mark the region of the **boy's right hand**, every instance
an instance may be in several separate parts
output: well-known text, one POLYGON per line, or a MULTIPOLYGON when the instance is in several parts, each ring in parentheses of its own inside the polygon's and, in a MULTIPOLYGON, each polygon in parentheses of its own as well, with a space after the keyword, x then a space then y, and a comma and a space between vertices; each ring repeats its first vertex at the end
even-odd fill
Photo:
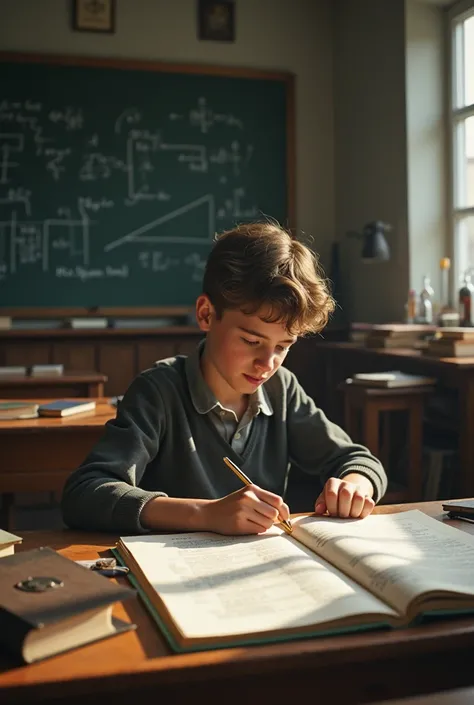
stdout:
POLYGON ((201 509, 202 515, 201 519, 207 530, 226 535, 259 534, 264 532, 274 524, 289 518, 289 509, 280 496, 254 485, 249 485, 221 499, 208 501, 201 509))

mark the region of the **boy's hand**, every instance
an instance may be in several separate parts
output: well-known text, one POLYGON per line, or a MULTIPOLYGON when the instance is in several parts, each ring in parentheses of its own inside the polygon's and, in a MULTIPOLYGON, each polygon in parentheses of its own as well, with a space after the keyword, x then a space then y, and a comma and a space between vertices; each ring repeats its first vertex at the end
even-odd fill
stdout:
POLYGON ((369 515, 373 510, 375 503, 372 498, 373 492, 373 486, 369 479, 364 476, 357 473, 352 473, 347 475, 343 479, 333 478, 329 478, 315 504, 315 514, 320 515, 327 513, 331 516, 337 516, 343 518, 363 518, 369 515))
POLYGON ((201 509, 202 515, 200 523, 207 527, 206 530, 228 535, 256 534, 264 532, 274 524, 289 518, 289 509, 280 496, 254 485, 249 485, 221 499, 207 502, 201 509))

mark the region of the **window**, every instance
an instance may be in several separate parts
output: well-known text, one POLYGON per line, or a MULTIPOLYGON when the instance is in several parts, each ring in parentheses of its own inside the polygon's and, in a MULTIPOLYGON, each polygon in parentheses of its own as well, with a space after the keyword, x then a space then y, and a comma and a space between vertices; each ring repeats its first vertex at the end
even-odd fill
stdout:
POLYGON ((452 195, 453 213, 453 250, 455 265, 455 285, 458 289, 463 274, 469 270, 474 275, 474 0, 464 3, 464 12, 451 16, 451 46, 452 50, 451 95, 452 163, 453 187, 452 195))

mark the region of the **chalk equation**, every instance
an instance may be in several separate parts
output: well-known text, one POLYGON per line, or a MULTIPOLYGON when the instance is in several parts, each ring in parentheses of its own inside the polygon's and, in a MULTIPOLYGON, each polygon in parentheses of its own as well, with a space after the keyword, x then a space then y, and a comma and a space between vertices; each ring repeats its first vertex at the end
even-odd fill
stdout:
POLYGON ((216 233, 229 223, 255 219, 262 214, 255 196, 247 186, 256 155, 255 145, 246 136, 244 120, 233 112, 216 110, 204 95, 183 111, 170 110, 158 121, 135 106, 127 106, 104 125, 88 117, 87 110, 79 105, 47 105, 37 100, 0 100, 0 281, 29 269, 62 280, 77 280, 83 283, 99 280, 126 280, 134 276, 158 275, 178 273, 196 282, 202 278, 206 255, 216 233), (176 139, 181 124, 187 139, 176 139))

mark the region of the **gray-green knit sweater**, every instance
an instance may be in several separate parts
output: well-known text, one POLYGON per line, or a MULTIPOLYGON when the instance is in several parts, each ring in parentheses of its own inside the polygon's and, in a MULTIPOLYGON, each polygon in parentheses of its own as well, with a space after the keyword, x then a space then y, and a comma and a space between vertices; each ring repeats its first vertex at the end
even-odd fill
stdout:
POLYGON ((271 415, 260 413, 253 419, 249 437, 242 454, 238 455, 223 437, 207 414, 202 412, 195 395, 195 377, 198 373, 197 353, 189 357, 180 356, 159 362, 155 367, 140 374, 131 384, 118 408, 116 418, 106 424, 102 438, 82 464, 68 479, 63 492, 62 507, 64 521, 72 528, 128 533, 143 532, 139 515, 146 502, 157 496, 216 499, 240 489, 241 483, 223 462, 223 456, 228 456, 259 486, 281 495, 285 489, 289 465, 296 465, 305 472, 319 477, 323 484, 329 476, 342 477, 351 472, 357 472, 371 479, 375 489, 374 498, 377 502, 386 491, 386 475, 380 462, 364 447, 353 443, 341 428, 330 422, 303 390, 293 373, 282 366, 264 386, 272 411, 271 415))

